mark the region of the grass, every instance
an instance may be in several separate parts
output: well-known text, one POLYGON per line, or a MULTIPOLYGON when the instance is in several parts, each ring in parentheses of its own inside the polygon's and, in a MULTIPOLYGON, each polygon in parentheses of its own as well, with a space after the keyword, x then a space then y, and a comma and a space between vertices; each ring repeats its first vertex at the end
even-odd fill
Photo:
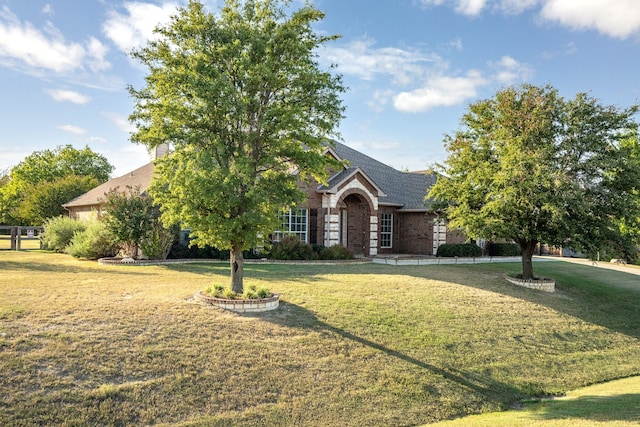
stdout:
MULTIPOLYGON (((227 264, 195 264, 139 267, 100 265, 58 254, 2 251, 0 259, 0 425, 277 425, 334 426, 386 425, 402 426, 417 425, 506 409, 532 397, 558 396, 580 387, 640 374, 640 282, 637 276, 586 266, 551 262, 536 264, 536 273, 557 278, 558 292, 552 295, 516 287, 502 280, 504 272, 517 272, 519 264, 447 266, 323 265, 246 265, 246 282, 281 294, 281 308, 261 315, 239 315, 193 303, 192 293, 228 278, 227 264)), ((640 409, 621 414, 618 421, 639 419, 640 409)))
MULTIPOLYGON (((32 239, 22 238, 20 244, 22 250, 35 250, 40 249, 40 240, 36 238, 37 239, 32 239)), ((10 237, 6 236, 0 235, 0 250, 11 250, 11 241, 10 237)))
POLYGON ((429 424, 430 427, 522 427, 526 426, 549 427, 596 427, 604 425, 611 426, 638 426, 638 413, 640 406, 640 377, 632 377, 583 388, 569 392, 566 396, 555 399, 546 399, 525 403, 520 410, 516 410, 479 415, 474 415, 450 421, 429 424))

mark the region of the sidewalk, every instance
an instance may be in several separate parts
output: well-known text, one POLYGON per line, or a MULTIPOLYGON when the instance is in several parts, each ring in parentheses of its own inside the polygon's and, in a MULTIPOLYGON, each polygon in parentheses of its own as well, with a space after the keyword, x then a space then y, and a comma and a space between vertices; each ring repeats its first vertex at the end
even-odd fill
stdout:
POLYGON ((623 272, 636 275, 640 275, 640 267, 636 266, 629 266, 622 264, 618 264, 601 261, 595 262, 588 259, 580 258, 561 257, 553 256, 534 256, 534 261, 561 261, 580 264, 590 266, 623 272))

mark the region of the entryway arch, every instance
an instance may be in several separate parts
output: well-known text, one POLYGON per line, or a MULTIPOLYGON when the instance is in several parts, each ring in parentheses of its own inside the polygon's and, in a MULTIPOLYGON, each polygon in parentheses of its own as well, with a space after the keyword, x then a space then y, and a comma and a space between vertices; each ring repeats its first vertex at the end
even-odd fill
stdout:
POLYGON ((357 257, 370 256, 370 225, 371 209, 370 205, 362 195, 356 193, 352 193, 343 198, 339 205, 340 243, 352 252, 357 257))

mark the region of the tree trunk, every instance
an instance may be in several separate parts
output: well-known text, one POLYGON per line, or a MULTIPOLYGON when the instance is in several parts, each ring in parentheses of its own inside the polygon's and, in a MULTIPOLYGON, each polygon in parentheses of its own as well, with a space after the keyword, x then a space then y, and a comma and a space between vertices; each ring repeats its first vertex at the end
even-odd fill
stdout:
POLYGON ((243 294, 243 274, 244 260, 241 246, 234 244, 230 253, 231 281, 231 289, 238 294, 243 294))
POLYGON ((538 242, 534 240, 535 241, 526 241, 520 242, 521 251, 522 259, 522 275, 523 279, 534 279, 533 270, 533 266, 532 257, 538 242))

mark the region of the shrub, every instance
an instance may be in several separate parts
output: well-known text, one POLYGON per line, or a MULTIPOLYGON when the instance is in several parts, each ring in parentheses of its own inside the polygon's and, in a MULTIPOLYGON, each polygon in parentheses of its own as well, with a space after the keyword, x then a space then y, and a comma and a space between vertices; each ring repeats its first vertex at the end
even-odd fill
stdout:
POLYGON ((214 247, 209 246, 201 247, 184 245, 178 242, 173 244, 168 255, 168 259, 187 259, 191 258, 198 259, 221 259, 221 251, 214 247))
POLYGON ((205 289, 204 292, 209 295, 216 298, 232 299, 236 299, 240 297, 246 299, 257 299, 270 297, 272 295, 268 289, 263 287, 259 288, 255 285, 251 285, 245 289, 241 296, 237 294, 230 289, 220 284, 213 284, 205 289))
POLYGON ((238 298, 238 294, 229 288, 225 288, 222 293, 221 299, 222 298, 229 299, 236 299, 238 298))
POLYGON ((271 293, 269 289, 262 287, 260 288, 258 288, 256 292, 257 292, 258 298, 267 298, 271 296, 271 293))
POLYGON ((482 255, 482 249, 475 244, 471 243, 467 243, 465 244, 443 244, 439 246, 437 252, 436 256, 441 257, 478 257, 482 255))
POLYGON ((177 235, 178 231, 176 227, 168 229, 163 226, 160 221, 155 221, 153 228, 149 232, 140 242, 140 249, 144 255, 151 259, 166 259, 174 243, 177 239, 177 235))
POLYGON ((274 244, 271 250, 271 258, 281 260, 310 260, 318 258, 316 253, 315 253, 310 245, 300 241, 296 236, 285 236, 282 240, 274 244))
POLYGON ((220 298, 222 298, 223 292, 225 291, 225 287, 223 285, 219 284, 214 284, 206 288, 204 292, 208 294, 213 297, 220 298))
POLYGON ((266 298, 270 296, 271 294, 269 290, 263 287, 259 288, 255 285, 250 285, 244 292, 242 296, 246 299, 255 299, 266 298))
POLYGON ((487 246, 487 252, 489 256, 517 256, 521 255, 521 249, 519 245, 515 243, 498 243, 490 242, 487 246))
POLYGON ((311 244, 311 246, 314 252, 317 253, 320 258, 322 258, 322 253, 327 249, 325 246, 318 244, 311 244))
POLYGON ((43 249, 54 251, 61 253, 65 252, 65 248, 69 245, 75 233, 85 230, 87 225, 85 222, 80 221, 67 217, 61 216, 46 220, 44 224, 44 233, 40 235, 43 249))
POLYGON ((87 224, 87 228, 82 231, 76 232, 66 250, 67 253, 77 258, 97 259, 104 257, 112 257, 116 255, 120 249, 115 237, 110 233, 103 222, 96 220, 87 224))
POLYGON ((338 244, 324 249, 320 254, 320 258, 324 260, 340 260, 353 259, 354 257, 352 253, 347 248, 343 246, 338 244))

